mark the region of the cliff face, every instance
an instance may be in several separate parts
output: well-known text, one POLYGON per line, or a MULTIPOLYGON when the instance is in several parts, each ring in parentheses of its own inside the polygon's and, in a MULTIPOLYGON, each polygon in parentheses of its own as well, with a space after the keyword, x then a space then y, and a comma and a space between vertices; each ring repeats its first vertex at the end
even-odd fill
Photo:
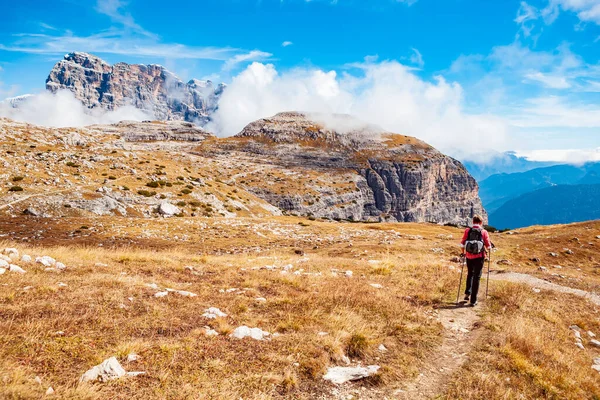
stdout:
POLYGON ((216 109, 218 99, 224 88, 223 83, 215 86, 209 81, 192 80, 185 83, 160 65, 145 65, 118 63, 112 66, 96 56, 85 53, 76 52, 68 54, 53 67, 46 81, 46 88, 53 93, 62 89, 68 89, 85 105, 90 108, 101 108, 109 110, 128 105, 151 112, 157 120, 183 120, 202 124, 207 122, 211 113, 216 109))
MULTIPOLYGON (((276 116, 251 123, 234 138, 226 139, 217 147, 231 154, 238 153, 250 154, 259 159, 267 158, 281 167, 295 171, 286 184, 272 185, 263 180, 246 182, 244 188, 287 212, 320 217, 358 220, 451 223, 465 223, 475 212, 487 218, 478 195, 478 186, 460 162, 445 155, 423 142, 411 137, 389 133, 377 127, 366 125, 347 116, 308 115, 300 113, 281 113, 276 116)), ((218 153, 214 146, 209 150, 218 153)))

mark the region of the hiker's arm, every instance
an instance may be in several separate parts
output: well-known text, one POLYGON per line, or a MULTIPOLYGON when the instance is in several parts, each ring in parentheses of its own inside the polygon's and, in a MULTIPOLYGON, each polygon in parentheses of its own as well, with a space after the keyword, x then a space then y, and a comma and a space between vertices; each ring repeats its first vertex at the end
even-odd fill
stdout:
POLYGON ((484 245, 486 249, 488 256, 488 258, 490 253, 491 255, 491 248, 492 250, 491 242, 489 236, 489 234, 486 230, 483 235, 484 245))

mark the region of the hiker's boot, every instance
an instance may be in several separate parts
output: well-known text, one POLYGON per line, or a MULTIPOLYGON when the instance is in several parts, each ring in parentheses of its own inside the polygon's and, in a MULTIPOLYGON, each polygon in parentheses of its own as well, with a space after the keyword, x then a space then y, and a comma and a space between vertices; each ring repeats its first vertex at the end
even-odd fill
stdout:
POLYGON ((464 298, 464 301, 467 302, 469 301, 470 297, 470 295, 466 294, 464 298))
POLYGON ((468 305, 471 307, 475 307, 478 303, 477 302, 473 302, 468 305))

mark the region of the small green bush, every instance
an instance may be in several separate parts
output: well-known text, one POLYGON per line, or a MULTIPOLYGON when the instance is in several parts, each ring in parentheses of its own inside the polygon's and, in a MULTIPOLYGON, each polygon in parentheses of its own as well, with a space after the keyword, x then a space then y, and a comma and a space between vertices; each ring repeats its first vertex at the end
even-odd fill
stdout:
POLYGON ((25 178, 22 176, 16 176, 12 178, 12 181, 15 182, 21 181, 25 178))
POLYGON ((187 195, 193 192, 192 191, 192 190, 185 188, 187 189, 183 189, 181 192, 182 194, 187 195))
POLYGON ((138 190, 137 193, 145 197, 151 197, 157 194, 153 191, 142 190, 138 190))
POLYGON ((70 167, 77 168, 80 166, 74 162, 70 161, 69 161, 65 164, 70 167))
POLYGON ((159 182, 155 181, 151 181, 151 182, 146 183, 146 186, 152 188, 158 188, 160 186, 159 182))
POLYGON ((13 186, 8 189, 9 192, 20 192, 24 190, 21 186, 13 186))

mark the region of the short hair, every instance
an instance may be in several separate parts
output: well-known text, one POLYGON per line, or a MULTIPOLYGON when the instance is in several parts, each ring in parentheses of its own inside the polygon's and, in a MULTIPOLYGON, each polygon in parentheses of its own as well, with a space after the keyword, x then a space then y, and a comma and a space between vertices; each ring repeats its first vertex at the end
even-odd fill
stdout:
POLYGON ((483 223, 482 217, 479 215, 477 214, 473 216, 473 223, 475 224, 479 224, 483 223))

